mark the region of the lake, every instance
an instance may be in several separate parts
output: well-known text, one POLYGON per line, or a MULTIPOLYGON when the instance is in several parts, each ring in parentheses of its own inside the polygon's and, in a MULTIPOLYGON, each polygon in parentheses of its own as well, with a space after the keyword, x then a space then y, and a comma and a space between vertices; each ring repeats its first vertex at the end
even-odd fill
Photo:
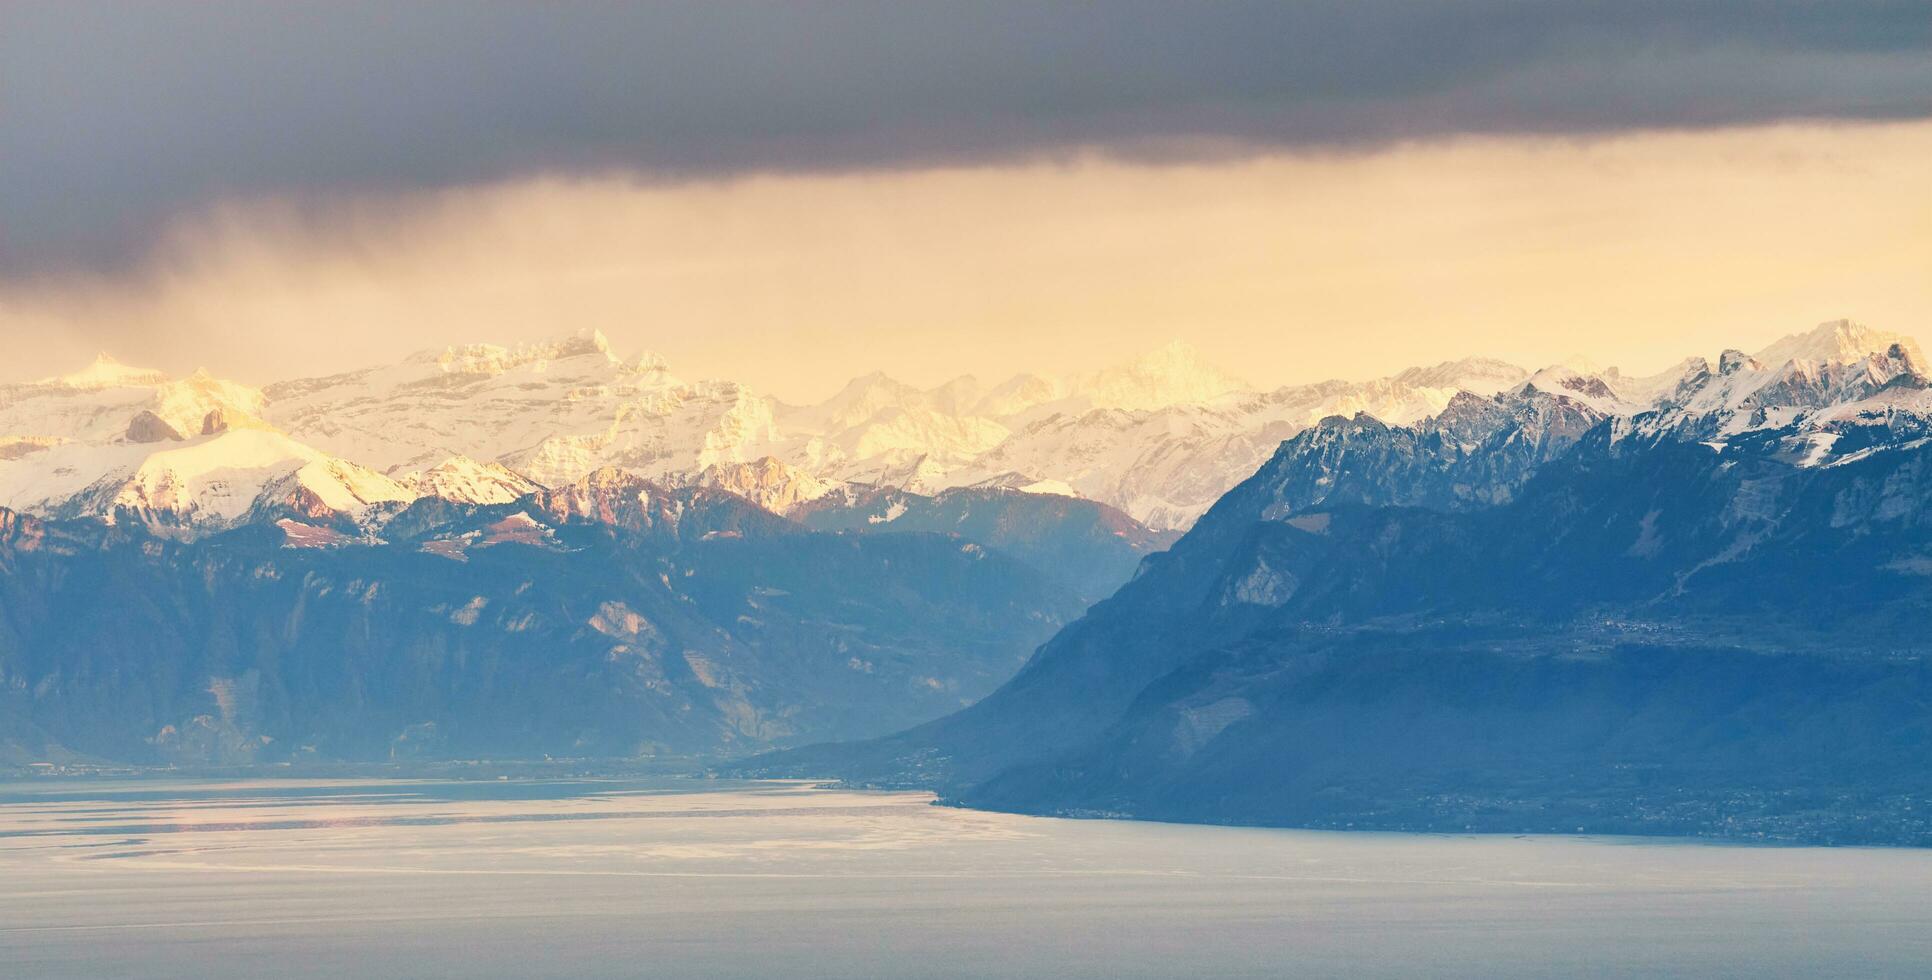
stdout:
POLYGON ((1922 975, 1932 970, 1932 851, 1753 847, 1603 838, 1349 834, 1036 818, 935 807, 924 794, 826 790, 799 783, 733 783, 698 780, 46 780, 0 783, 0 977, 1114 976, 1237 976, 1922 975))

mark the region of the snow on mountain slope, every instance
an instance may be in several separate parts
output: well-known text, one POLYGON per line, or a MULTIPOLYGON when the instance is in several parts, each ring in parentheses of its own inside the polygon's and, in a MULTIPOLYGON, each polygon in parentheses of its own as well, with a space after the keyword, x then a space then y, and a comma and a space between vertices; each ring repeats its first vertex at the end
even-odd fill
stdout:
POLYGON ((1036 495, 1078 497, 1083 496, 1069 485, 1059 480, 1040 480, 1015 472, 1008 472, 991 477, 969 485, 967 489, 992 490, 1012 490, 1036 495))
MULTIPOLYGON (((1058 379, 1022 373, 990 387, 968 375, 925 389, 876 373, 858 377, 822 403, 781 404, 730 381, 680 381, 655 354, 621 359, 596 331, 518 347, 471 345, 417 354, 395 364, 253 389, 198 374, 180 381, 104 358, 72 375, 0 387, 0 501, 47 508, 92 488, 97 509, 127 491, 130 514, 162 498, 161 514, 181 508, 230 520, 233 503, 184 503, 158 485, 97 489, 99 480, 131 480, 154 451, 244 429, 278 426, 303 451, 383 473, 396 489, 377 488, 374 500, 426 495, 464 503, 504 503, 542 488, 561 488, 606 468, 669 486, 715 486, 782 512, 849 482, 928 493, 981 484, 1077 494, 1115 507, 1158 529, 1182 529, 1269 458, 1282 442, 1330 417, 1368 416, 1403 427, 1442 414, 1458 397, 1550 396, 1598 416, 1632 419, 1632 431, 1669 429, 1678 437, 1711 442, 1794 423, 1833 406, 1856 405, 1925 374, 1923 356, 1910 338, 1836 320, 1777 341, 1754 356, 1727 350, 1715 365, 1696 356, 1648 377, 1573 362, 1530 373, 1504 362, 1479 357, 1414 368, 1369 381, 1328 381, 1257 392, 1178 343, 1089 375, 1058 379)), ((1829 451, 1824 434, 1804 443, 1822 464, 1862 444, 1878 416, 1895 420, 1916 410, 1894 402, 1815 422, 1865 433, 1829 451)), ((322 481, 327 487, 368 482, 345 469, 322 481)), ((1460 422, 1438 426, 1452 442, 1460 422)))
POLYGON ((713 464, 697 475, 693 481, 696 485, 717 488, 737 494, 775 513, 787 514, 802 504, 825 497, 840 488, 840 483, 819 479, 770 456, 748 463, 713 464))
POLYGON ((0 507, 65 518, 92 517, 117 522, 132 521, 164 527, 231 526, 252 515, 274 511, 360 520, 379 504, 404 504, 416 495, 386 477, 263 428, 239 428, 174 443, 66 444, 33 458, 0 467, 0 507))
POLYGON ((1239 415, 1190 405, 1149 412, 1101 409, 1077 415, 1055 415, 1035 423, 964 469, 947 475, 947 480, 965 486, 995 480, 1008 485, 1052 481, 1090 499, 1112 505, 1154 528, 1183 526, 1241 477, 1232 475, 1256 457, 1263 458, 1288 432, 1287 427, 1245 427, 1239 415))
POLYGON ((97 390, 111 388, 153 387, 166 382, 168 377, 159 371, 125 365, 103 351, 87 366, 74 372, 44 379, 34 383, 38 386, 62 388, 74 390, 97 390))
POLYGON ((262 391, 200 372, 176 381, 157 371, 126 366, 103 354, 81 371, 36 382, 0 387, 0 505, 33 513, 149 523, 171 527, 229 527, 259 511, 361 519, 375 505, 408 501, 415 494, 353 463, 332 457, 274 431, 260 417, 266 401, 262 391))
POLYGON ((1586 374, 1569 367, 1560 365, 1548 367, 1535 373, 1516 390, 1523 391, 1539 391, 1545 394, 1564 397, 1606 416, 1635 414, 1648 406, 1625 400, 1600 374, 1586 374))
POLYGON ((1716 443, 1748 432, 1790 426, 1826 410, 1839 419, 1859 414, 1858 405, 1895 386, 1921 387, 1928 367, 1915 341, 1842 320, 1824 323, 1812 330, 1787 336, 1752 356, 1736 350, 1724 351, 1714 372, 1703 361, 1687 362, 1676 385, 1658 394, 1633 429, 1640 432, 1670 432, 1680 437, 1716 443))
POLYGON ((768 454, 776 441, 771 402, 730 381, 684 382, 672 377, 654 354, 621 361, 600 333, 588 332, 555 342, 510 348, 476 345, 418 354, 399 364, 269 386, 268 418, 296 438, 389 473, 403 473, 459 455, 501 463, 544 486, 568 483, 609 465, 655 477, 698 470, 715 462, 740 462, 768 454))
POLYGON ((1760 364, 1775 368, 1797 360, 1823 364, 1850 364, 1863 361, 1872 355, 1887 354, 1894 346, 1902 348, 1906 357, 1923 373, 1925 358, 1916 341, 1906 335, 1878 330, 1846 319, 1824 322, 1813 329, 1784 337, 1753 355, 1760 364))
POLYGON ((1335 381, 1219 396, 1206 405, 1174 405, 1151 411, 1104 409, 1049 416, 1030 425, 949 479, 963 485, 1019 474, 1067 486, 1079 494, 1114 506, 1157 529, 1183 528, 1270 457, 1283 440, 1329 416, 1367 414, 1402 425, 1440 412, 1459 391, 1489 395, 1522 381, 1526 372, 1500 361, 1469 359, 1409 370, 1393 377, 1364 382, 1335 381))
POLYGON ((1472 358, 1366 383, 1333 382, 1258 393, 1178 343, 1089 375, 1059 380, 1023 373, 990 387, 967 375, 924 389, 876 372, 856 378, 822 403, 793 406, 766 399, 730 382, 682 383, 653 355, 629 362, 615 356, 602 336, 592 333, 513 349, 480 345, 416 355, 401 364, 270 386, 267 416, 297 439, 395 475, 459 456, 499 464, 539 486, 561 487, 607 466, 662 482, 716 484, 784 509, 838 482, 887 485, 928 493, 1008 476, 1007 484, 1069 489, 1171 528, 1184 526, 1267 457, 1280 440, 1330 414, 1368 411, 1400 422, 1439 411, 1457 391, 1494 391, 1523 379, 1524 371, 1500 362, 1472 358))
POLYGON ((257 389, 198 373, 177 381, 158 371, 127 366, 104 354, 80 371, 34 382, 0 385, 0 444, 49 446, 67 442, 104 442, 116 440, 151 442, 182 439, 236 425, 254 424, 264 406, 264 395, 257 389))
MULTIPOLYGON (((1270 475, 1267 519, 1335 502, 1451 509, 1507 503, 1546 464, 1568 452, 1607 420, 1617 420, 1606 433, 1611 440, 1641 437, 1703 443, 1721 451, 1736 439, 1802 467, 1829 466, 1890 450, 1915 448, 1932 440, 1932 382, 1918 367, 1913 347, 1897 337, 1831 323, 1774 344, 1774 350, 1815 353, 1819 357, 1768 363, 1733 350, 1722 355, 1716 372, 1701 358, 1690 358, 1652 376, 1628 376, 1613 368, 1584 373, 1576 365, 1552 366, 1488 398, 1471 392, 1458 393, 1442 411, 1400 421, 1400 407, 1386 404, 1355 414, 1337 412, 1282 443, 1258 472, 1270 475)), ((1137 461, 1133 472, 1142 476, 1159 470, 1159 461, 1137 461)), ((1178 472, 1204 473, 1210 466, 1192 465, 1178 472)))
MULTIPOLYGON (((988 462, 1000 447, 1043 420, 1112 412, 1150 412, 1202 405, 1249 391, 1247 384, 1206 363, 1193 348, 1177 342, 1110 368, 1063 381, 1023 373, 989 389, 968 375, 930 389, 919 389, 877 373, 856 379, 825 403, 782 410, 779 420, 793 442, 785 458, 795 465, 825 477, 852 482, 890 484, 927 492, 984 481, 1000 471, 988 462)), ((1046 473, 1028 472, 1027 483, 1079 484, 1058 470, 1046 473)), ((1097 423, 1104 429, 1115 425, 1101 414, 1097 423)), ((1147 506, 1163 510, 1167 505, 1154 501, 1147 506)))
POLYGON ((938 482, 962 484, 1017 474, 1062 481, 1082 495, 1110 504, 1155 527, 1182 528, 1270 457, 1281 442, 1331 416, 1370 416, 1390 425, 1407 426, 1442 413, 1459 391, 1486 397, 1512 392, 1518 401, 1540 392, 1598 417, 1640 418, 1640 429, 1673 429, 1680 438, 1713 439, 1796 423, 1823 429, 1862 427, 1862 436, 1837 442, 1800 434, 1806 458, 1825 465, 1877 438, 1870 431, 1881 419, 1890 432, 1915 431, 1915 424, 1901 420, 1918 398, 1897 393, 1921 385, 1927 373, 1925 358, 1912 338, 1839 319, 1784 338, 1754 355, 1725 351, 1716 370, 1696 356, 1648 376, 1578 363, 1548 367, 1531 375, 1500 361, 1472 359, 1413 369, 1370 382, 1326 382, 1257 393, 1224 395, 1204 403, 1141 412, 1100 410, 1049 415, 1020 428, 1007 442, 938 482))
POLYGON ((973 407, 973 413, 986 418, 1007 419, 1018 417, 1039 406, 1049 404, 1067 397, 1067 386, 1064 382, 1034 374, 1019 374, 984 392, 973 407))
POLYGON ((510 503, 536 491, 539 485, 497 463, 477 461, 466 456, 455 456, 427 470, 411 474, 399 482, 416 496, 437 498, 455 503, 485 505, 510 503))
POLYGON ((1391 385, 1418 390, 1440 392, 1468 391, 1480 395, 1494 394, 1520 383, 1525 377, 1525 370, 1513 364, 1492 358, 1472 357, 1424 367, 1415 367, 1400 372, 1388 379, 1391 385))
POLYGON ((800 407, 782 406, 776 418, 788 438, 783 458, 792 465, 827 479, 856 482, 906 481, 921 473, 933 474, 966 464, 1003 442, 1012 432, 999 421, 973 413, 981 399, 978 382, 966 376, 928 390, 909 385, 877 372, 853 380, 826 402, 800 407))
POLYGON ((883 413, 917 411, 957 411, 952 405, 942 409, 939 404, 949 393, 944 386, 927 391, 894 379, 882 372, 873 372, 853 379, 831 397, 814 405, 784 409, 782 415, 789 424, 802 429, 817 432, 837 432, 862 425, 883 413))
POLYGON ((1248 384, 1207 363, 1195 349, 1179 340, 1123 364, 1103 370, 1074 382, 1073 391, 1095 409, 1154 410, 1182 404, 1200 404, 1229 394, 1251 390, 1248 384))
POLYGON ((0 462, 0 506, 45 517, 97 482, 114 474, 129 474, 157 449, 155 445, 125 442, 87 444, 63 440, 42 447, 38 452, 0 462))
POLYGON ((1630 376, 1615 368, 1608 369, 1602 377, 1623 401, 1646 410, 1659 406, 1675 394, 1693 387, 1712 371, 1709 361, 1702 357, 1692 356, 1654 374, 1630 376))

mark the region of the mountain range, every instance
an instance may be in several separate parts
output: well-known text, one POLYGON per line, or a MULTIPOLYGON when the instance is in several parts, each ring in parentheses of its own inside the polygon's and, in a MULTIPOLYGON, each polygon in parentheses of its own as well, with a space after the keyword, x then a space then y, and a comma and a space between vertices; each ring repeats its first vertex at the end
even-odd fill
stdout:
POLYGON ((1749 355, 1733 350, 1647 378, 1553 368, 1491 397, 1458 396, 1434 416, 1401 426, 1361 415, 1330 417, 1296 435, 1119 591, 1044 645, 1015 678, 974 706, 898 735, 856 744, 809 747, 761 760, 748 770, 932 787, 967 805, 1042 813, 1344 828, 1701 834, 1815 842, 1932 843, 1932 666, 1921 626, 1932 607, 1932 532, 1921 518, 1931 493, 1932 377, 1912 340, 1836 321, 1749 355))
POLYGON ((75 374, 0 389, 0 759, 182 763, 437 758, 761 756, 733 771, 932 787, 958 803, 1028 812, 1327 827, 1684 833, 1832 842, 1932 843, 1932 674, 1918 628, 1932 603, 1932 538, 1919 518, 1931 493, 1932 371, 1912 339, 1836 320, 1751 353, 1733 350, 1642 376, 1570 363, 1532 372, 1476 358, 1357 381, 1253 392, 1177 346, 1091 376, 916 388, 868 375, 818 406, 786 406, 729 382, 680 382, 654 357, 619 359, 595 333, 523 348, 459 347, 360 372, 253 388, 199 374, 178 380, 103 359, 75 374))
POLYGON ((824 403, 789 406, 730 381, 682 381, 655 354, 621 359, 599 333, 512 348, 476 345, 421 352, 395 364, 254 388, 201 373, 179 380, 103 357, 70 375, 0 386, 0 506, 42 516, 130 520, 187 533, 238 526, 253 513, 290 506, 335 515, 372 530, 389 514, 422 495, 466 503, 504 503, 536 488, 564 486, 602 468, 615 468, 667 485, 722 485, 782 512, 842 488, 887 488, 924 495, 962 487, 995 487, 1082 497, 1112 506, 1157 531, 1180 530, 1269 456, 1280 440, 1329 414, 1365 411, 1397 424, 1435 413, 1460 391, 1488 395, 1522 381, 1525 372, 1499 362, 1471 359, 1367 382, 1328 382, 1257 393, 1178 344, 1082 377, 1059 379, 1023 374, 989 387, 967 376, 924 390, 875 373, 855 379, 824 403))
POLYGON ((0 764, 58 760, 188 764, 431 758, 672 757, 740 752, 807 739, 879 735, 971 702, 1011 675, 1031 650, 1085 606, 1073 589, 1025 562, 952 534, 815 532, 727 492, 701 487, 669 489, 609 468, 506 504, 472 505, 422 497, 391 517, 380 540, 288 517, 183 540, 135 523, 41 519, 0 509, 0 764))

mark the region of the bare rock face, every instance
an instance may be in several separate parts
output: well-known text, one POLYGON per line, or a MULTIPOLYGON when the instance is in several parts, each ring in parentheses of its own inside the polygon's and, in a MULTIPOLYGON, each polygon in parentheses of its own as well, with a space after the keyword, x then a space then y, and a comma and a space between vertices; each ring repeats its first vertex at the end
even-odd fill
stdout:
POLYGON ((232 426, 227 411, 222 408, 217 408, 208 412, 202 421, 201 435, 212 435, 227 431, 232 426))
POLYGON ((0 544, 21 550, 30 550, 45 536, 41 523, 37 520, 5 508, 0 508, 0 544))
POLYGON ((14 436, 0 437, 0 461, 20 459, 36 453, 41 452, 61 444, 64 440, 58 437, 14 436))
POLYGON ((715 487, 735 493, 775 513, 788 514, 802 505, 832 493, 839 484, 815 478, 805 471, 786 464, 773 457, 767 456, 753 462, 713 464, 701 471, 695 479, 696 484, 715 487))
POLYGON ((151 410, 144 410, 131 419, 125 435, 130 441, 138 443, 153 443, 167 441, 181 441, 185 436, 172 425, 151 410))

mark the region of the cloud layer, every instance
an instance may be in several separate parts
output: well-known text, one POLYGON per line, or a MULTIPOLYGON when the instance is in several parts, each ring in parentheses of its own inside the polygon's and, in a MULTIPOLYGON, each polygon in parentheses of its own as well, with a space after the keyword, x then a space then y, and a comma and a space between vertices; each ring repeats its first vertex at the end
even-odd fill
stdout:
POLYGON ((1932 123, 1786 126, 1591 139, 1468 139, 1345 155, 1292 154, 1154 166, 1108 159, 860 174, 787 174, 677 185, 608 178, 544 178, 336 204, 321 216, 294 206, 232 207, 179 230, 144 274, 105 281, 0 283, 1 381, 73 370, 102 348, 133 362, 183 373, 199 366, 253 383, 357 367, 452 342, 518 342, 595 326, 626 352, 657 348, 681 375, 735 377, 788 400, 822 399, 852 375, 876 368, 925 384, 970 370, 991 381, 1019 368, 1059 373, 1091 369, 1180 337, 1257 384, 1382 375, 1409 365, 1486 352, 1537 366, 1575 353, 1641 370, 1690 354, 1749 347, 1841 315, 1924 336, 1932 298, 1926 242, 1932 241, 1932 123))
POLYGON ((260 3, 72 3, 0 5, 0 276, 113 265, 139 255, 168 218, 224 199, 421 190, 540 174, 621 172, 659 178, 890 169, 1101 154, 1128 160, 1199 160, 1471 134, 1574 133, 1725 126, 1790 119, 1896 119, 1932 116, 1932 3, 1877 0, 1809 2, 1638 0, 1315 0, 1311 2, 855 2, 759 3, 707 0, 654 4, 260 3))

